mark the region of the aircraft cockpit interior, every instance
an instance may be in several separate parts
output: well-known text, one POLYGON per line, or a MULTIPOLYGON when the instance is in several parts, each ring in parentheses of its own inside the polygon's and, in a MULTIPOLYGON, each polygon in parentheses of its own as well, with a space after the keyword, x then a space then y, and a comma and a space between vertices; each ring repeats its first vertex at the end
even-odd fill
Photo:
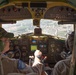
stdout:
POLYGON ((35 55, 34 54, 35 50, 39 49, 43 53, 43 57, 47 56, 47 59, 46 64, 47 62, 52 69, 56 63, 57 62, 62 59, 64 59, 63 54, 60 53, 65 52, 67 53, 68 50, 66 49, 65 44, 65 40, 57 38, 51 35, 43 34, 42 33, 42 29, 40 28, 35 28, 33 33, 28 33, 25 35, 23 35, 19 38, 13 38, 10 42, 10 49, 8 53, 7 51, 7 53, 10 58, 11 51, 12 53, 12 58, 21 59, 23 61, 28 63, 29 61, 29 56, 35 55))
MULTIPOLYGON (((69 33, 76 30, 76 5, 75 0, 71 1, 72 0, 49 0, 45 1, 47 0, 40 1, 36 0, 31 1, 33 0, 1 0, 0 3, 0 27, 4 28, 7 31, 14 33, 14 37, 10 39, 10 50, 5 53, 9 58, 14 59, 12 58, 19 59, 25 63, 27 63, 29 65, 30 56, 34 56, 34 52, 37 50, 40 50, 42 52, 42 56, 44 60, 46 56, 47 57, 45 61, 45 65, 50 67, 50 68, 52 71, 54 67, 57 62, 66 58, 70 54, 69 51, 66 46, 66 40, 67 38, 69 33)), ((48 75, 50 75, 49 73, 48 75)))

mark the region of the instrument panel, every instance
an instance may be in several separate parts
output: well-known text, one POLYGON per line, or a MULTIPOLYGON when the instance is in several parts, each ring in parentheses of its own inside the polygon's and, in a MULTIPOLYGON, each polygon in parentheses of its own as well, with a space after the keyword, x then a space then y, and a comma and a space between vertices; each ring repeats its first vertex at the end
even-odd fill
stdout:
POLYGON ((48 37, 46 36, 31 36, 30 39, 30 49, 32 54, 34 54, 34 51, 38 49, 42 51, 43 55, 46 55, 48 51, 47 47, 47 43, 48 37))
POLYGON ((64 40, 55 39, 53 38, 49 38, 48 47, 48 62, 51 63, 55 63, 62 59, 61 54, 61 52, 66 51, 65 43, 64 40))
POLYGON ((29 57, 30 55, 34 55, 34 51, 37 49, 41 50, 43 54, 43 56, 47 56, 47 58, 46 63, 53 64, 54 64, 60 60, 62 59, 61 55, 60 55, 62 51, 66 51, 64 40, 56 39, 50 36, 51 35, 46 35, 36 36, 32 35, 28 34, 30 35, 24 35, 27 37, 22 38, 24 37, 22 37, 18 39, 19 38, 15 39, 12 39, 10 43, 11 43, 10 46, 10 51, 8 52, 13 51, 14 53, 14 54, 13 58, 20 59, 23 61, 28 63, 29 61, 29 57))
POLYGON ((29 47, 27 46, 29 46, 28 42, 28 38, 23 39, 25 38, 21 38, 19 39, 15 39, 11 40, 10 49, 10 51, 13 51, 14 55, 14 57, 12 58, 20 59, 24 61, 24 62, 28 62, 29 60, 29 47))

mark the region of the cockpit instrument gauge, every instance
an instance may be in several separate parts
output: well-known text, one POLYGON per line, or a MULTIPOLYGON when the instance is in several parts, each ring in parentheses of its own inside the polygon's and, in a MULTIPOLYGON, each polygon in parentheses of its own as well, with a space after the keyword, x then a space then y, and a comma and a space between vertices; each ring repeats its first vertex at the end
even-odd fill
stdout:
POLYGON ((16 51, 15 53, 14 51, 14 57, 18 59, 22 58, 21 57, 21 52, 20 51, 16 51))
POLYGON ((16 41, 15 39, 14 44, 14 45, 18 45, 19 44, 17 39, 16 41))

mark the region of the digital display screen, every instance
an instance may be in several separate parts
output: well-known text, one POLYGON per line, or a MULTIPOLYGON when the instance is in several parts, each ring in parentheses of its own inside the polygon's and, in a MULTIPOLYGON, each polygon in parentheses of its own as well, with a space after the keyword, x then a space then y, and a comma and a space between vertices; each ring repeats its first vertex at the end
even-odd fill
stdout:
POLYGON ((36 40, 32 40, 32 43, 36 43, 36 40))
POLYGON ((38 47, 42 48, 46 48, 46 45, 41 45, 38 47))
POLYGON ((31 51, 33 51, 37 50, 37 45, 31 45, 31 51))

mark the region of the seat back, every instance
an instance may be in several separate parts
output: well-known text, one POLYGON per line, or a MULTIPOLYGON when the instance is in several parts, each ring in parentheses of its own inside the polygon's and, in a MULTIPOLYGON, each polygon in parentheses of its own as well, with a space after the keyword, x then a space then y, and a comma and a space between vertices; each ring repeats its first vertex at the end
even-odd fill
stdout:
POLYGON ((3 58, 2 61, 2 63, 4 75, 7 75, 9 73, 17 73, 18 72, 17 69, 17 61, 9 59, 10 58, 3 58))

